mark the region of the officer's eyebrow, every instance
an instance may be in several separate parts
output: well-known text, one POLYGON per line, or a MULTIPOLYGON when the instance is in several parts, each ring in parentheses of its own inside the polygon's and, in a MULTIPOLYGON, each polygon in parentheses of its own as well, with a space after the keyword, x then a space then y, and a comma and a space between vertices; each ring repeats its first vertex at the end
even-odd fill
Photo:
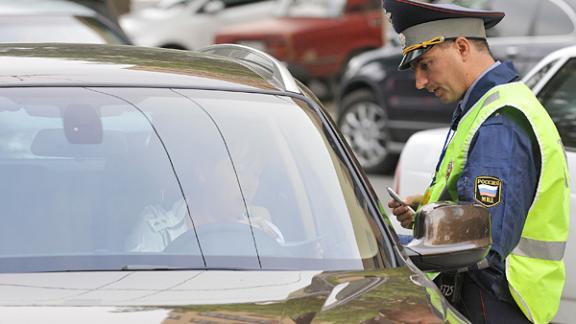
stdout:
POLYGON ((414 60, 410 62, 410 68, 412 71, 416 71, 416 70, 420 64, 422 60, 422 59, 420 56, 419 58, 415 58, 414 60))
POLYGON ((415 72, 417 65, 418 62, 416 60, 418 59, 416 59, 410 62, 410 68, 413 72, 414 70, 415 72))

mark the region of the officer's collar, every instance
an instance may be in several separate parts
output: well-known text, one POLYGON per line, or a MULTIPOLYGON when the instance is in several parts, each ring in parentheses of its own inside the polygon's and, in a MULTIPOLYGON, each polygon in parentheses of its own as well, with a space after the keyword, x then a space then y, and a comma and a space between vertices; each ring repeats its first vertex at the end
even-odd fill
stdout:
POLYGON ((468 89, 463 98, 460 102, 457 107, 462 110, 460 115, 462 116, 467 113, 474 104, 488 91, 495 86, 511 82, 519 77, 518 73, 511 62, 509 61, 501 63, 497 61, 487 69, 474 82, 468 89))

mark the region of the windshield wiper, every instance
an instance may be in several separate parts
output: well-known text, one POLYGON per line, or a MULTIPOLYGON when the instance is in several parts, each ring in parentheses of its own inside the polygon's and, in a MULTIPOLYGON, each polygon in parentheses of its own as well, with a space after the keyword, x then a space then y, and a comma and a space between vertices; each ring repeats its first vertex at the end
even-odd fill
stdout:
POLYGON ((184 267, 176 266, 152 265, 136 264, 134 265, 126 265, 119 269, 121 271, 173 271, 178 270, 183 271, 181 270, 194 271, 218 270, 225 271, 238 271, 261 270, 259 269, 253 269, 230 267, 207 268, 205 267, 184 267))

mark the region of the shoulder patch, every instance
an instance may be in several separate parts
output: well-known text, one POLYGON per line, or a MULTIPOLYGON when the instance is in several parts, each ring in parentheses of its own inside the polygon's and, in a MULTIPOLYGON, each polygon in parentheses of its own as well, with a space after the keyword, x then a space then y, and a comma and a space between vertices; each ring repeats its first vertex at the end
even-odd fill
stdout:
POLYGON ((487 207, 491 207, 495 206, 499 204, 501 200, 501 196, 502 182, 499 178, 490 176, 479 176, 475 178, 474 185, 474 196, 476 201, 487 207))

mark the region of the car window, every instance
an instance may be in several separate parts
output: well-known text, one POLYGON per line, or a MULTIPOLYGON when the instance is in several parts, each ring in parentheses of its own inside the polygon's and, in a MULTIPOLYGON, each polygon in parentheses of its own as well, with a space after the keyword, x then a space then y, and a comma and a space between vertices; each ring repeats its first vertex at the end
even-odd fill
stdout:
POLYGON ((525 82, 528 87, 534 90, 534 88, 546 74, 547 74, 551 67, 555 65, 558 60, 557 59, 550 62, 541 68, 535 73, 527 80, 525 82))
POLYGON ((565 12, 556 4, 550 1, 540 1, 538 7, 535 23, 535 30, 534 34, 537 36, 564 35, 574 32, 574 24, 565 12))
POLYGON ((142 89, 27 88, 23 89, 0 89, 0 176, 7 185, 0 187, 0 214, 4 223, 0 228, 0 271, 110 270, 153 268, 322 269, 328 270, 376 268, 390 263, 382 259, 383 238, 347 168, 324 133, 322 124, 305 103, 277 96, 192 90, 142 89))
POLYGON ((290 99, 286 98, 280 102, 264 96, 258 100, 245 101, 246 95, 229 95, 224 98, 215 92, 188 90, 177 91, 194 100, 213 118, 226 142, 236 169, 246 205, 266 210, 271 220, 283 234, 284 240, 290 248, 271 250, 272 255, 283 255, 290 254, 308 259, 326 258, 358 260, 374 258, 378 244, 366 211, 354 194, 355 189, 351 185, 347 169, 337 157, 326 137, 322 136, 323 125, 313 117, 308 106, 300 101, 298 106, 290 99), (258 171, 258 182, 255 178, 254 169, 258 171), (237 106, 234 111, 226 107, 237 106))
POLYGON ((126 43, 113 33, 110 29, 94 18, 88 17, 57 16, 42 16, 38 17, 32 16, 27 17, 21 16, 5 16, 0 18, 0 42, 32 42, 36 43, 43 42, 88 43, 107 44, 122 44, 126 43))
MULTIPOLYGON (((4 226, 0 227, 0 257, 16 256, 22 258, 30 257, 30 262, 22 262, 17 271, 77 270, 87 266, 81 262, 89 256, 158 251, 170 236, 192 228, 189 219, 172 217, 168 223, 161 223, 161 209, 170 210, 169 199, 178 199, 178 185, 165 151, 146 116, 125 102, 84 89, 3 89, 0 94, 0 138, 0 174, 10 186, 2 186, 0 214, 12 216, 3 220, 4 226), (64 261, 42 262, 44 257, 65 257, 64 261)), ((111 259, 101 259, 96 269, 108 269, 111 259)), ((132 264, 127 257, 124 265, 116 264, 117 269, 132 264)), ((10 269, 10 262, 6 261, 3 271, 10 269)))
POLYGON ((567 62, 547 84, 538 95, 538 97, 548 112, 555 124, 559 132, 565 146, 572 149, 576 148, 576 94, 573 89, 576 89, 576 59, 572 59, 567 62))

